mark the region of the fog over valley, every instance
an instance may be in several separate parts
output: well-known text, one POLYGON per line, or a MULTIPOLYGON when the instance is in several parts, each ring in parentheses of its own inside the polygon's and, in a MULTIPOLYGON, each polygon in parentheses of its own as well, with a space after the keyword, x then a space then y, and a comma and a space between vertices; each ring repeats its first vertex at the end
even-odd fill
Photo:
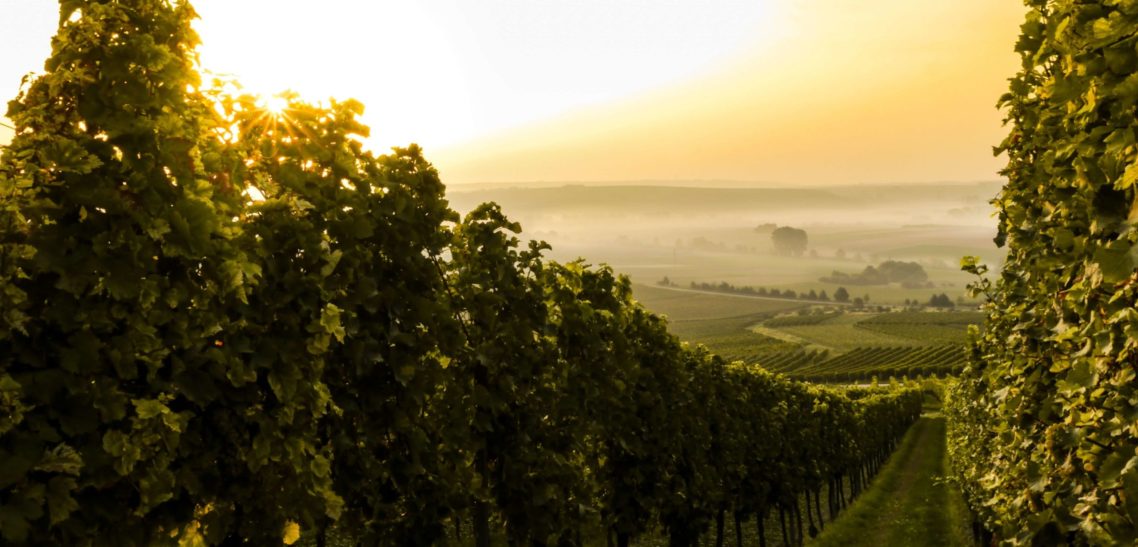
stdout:
POLYGON ((967 255, 979 256, 986 262, 998 266, 1004 253, 993 244, 996 223, 990 202, 1002 184, 994 182, 927 184, 880 184, 802 187, 713 187, 653 182, 599 185, 546 183, 454 186, 447 193, 452 206, 463 214, 482 202, 494 201, 525 230, 521 238, 543 240, 553 245, 549 257, 564 261, 580 258, 591 264, 607 263, 639 285, 656 285, 665 278, 679 287, 690 287, 692 283, 715 283, 807 291, 835 290, 840 284, 820 281, 838 272, 853 275, 887 260, 918 262, 928 273, 930 285, 904 288, 894 284, 866 285, 857 289, 878 303, 899 304, 909 299, 927 300, 932 289, 962 298, 971 276, 960 271, 960 259, 967 255), (772 239, 773 230, 787 226, 806 231, 806 245, 799 253, 778 252, 772 239))

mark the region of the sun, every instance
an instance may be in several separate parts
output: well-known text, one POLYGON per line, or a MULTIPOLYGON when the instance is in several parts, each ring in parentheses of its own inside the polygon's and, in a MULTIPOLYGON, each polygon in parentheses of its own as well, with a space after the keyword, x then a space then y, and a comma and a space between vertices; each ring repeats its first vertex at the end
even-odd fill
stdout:
POLYGON ((289 107, 289 99, 280 95, 273 95, 269 96, 263 95, 258 98, 258 105, 274 117, 280 118, 284 116, 289 107))

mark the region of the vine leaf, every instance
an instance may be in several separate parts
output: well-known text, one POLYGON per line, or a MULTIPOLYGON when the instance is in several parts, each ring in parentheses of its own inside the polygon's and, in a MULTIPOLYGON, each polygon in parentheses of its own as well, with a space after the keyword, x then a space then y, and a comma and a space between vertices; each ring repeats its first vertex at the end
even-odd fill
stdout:
POLYGON ((1125 240, 1117 240, 1107 246, 1101 247, 1094 253, 1093 263, 1097 265, 1102 273, 1104 281, 1111 283, 1117 283, 1130 277, 1133 273, 1135 266, 1135 248, 1131 247, 1125 240))

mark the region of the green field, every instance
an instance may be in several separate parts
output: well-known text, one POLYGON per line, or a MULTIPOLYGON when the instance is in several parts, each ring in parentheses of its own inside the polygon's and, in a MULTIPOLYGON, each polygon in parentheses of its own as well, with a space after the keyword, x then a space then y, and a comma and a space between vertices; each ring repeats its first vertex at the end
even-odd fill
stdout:
POLYGON ((765 316, 801 308, 806 304, 792 300, 769 299, 692 291, 684 289, 668 288, 646 285, 635 285, 634 290, 634 297, 646 307, 659 314, 666 315, 671 323, 761 314, 765 316))
POLYGON ((859 323, 875 317, 876 313, 851 312, 834 316, 813 325, 795 325, 776 327, 759 326, 754 329, 758 333, 770 336, 778 336, 773 331, 786 333, 799 338, 814 346, 829 349, 835 353, 843 353, 860 347, 873 346, 908 346, 925 345, 920 341, 915 339, 869 329, 858 328, 859 323))
POLYGON ((964 348, 956 343, 907 347, 860 347, 835 357, 819 361, 804 363, 793 369, 785 369, 779 371, 798 378, 820 381, 860 381, 875 377, 909 377, 954 374, 963 368, 965 361, 964 348))
POLYGON ((670 331, 689 343, 702 344, 726 359, 754 362, 762 355, 777 351, 793 349, 794 344, 753 332, 750 328, 780 313, 804 307, 804 304, 790 300, 764 299, 638 285, 633 288, 636 299, 648 309, 668 317, 670 331))
POLYGON ((637 285, 634 290, 637 299, 649 309, 668 316, 670 331, 686 341, 705 345, 726 359, 757 363, 773 371, 808 380, 829 382, 866 381, 872 378, 905 377, 952 374, 961 369, 966 361, 963 346, 968 325, 982 322, 983 314, 971 311, 941 312, 937 311, 854 312, 835 307, 825 308, 788 300, 766 299, 651 286, 637 285))
POLYGON ((983 321, 983 313, 968 311, 966 312, 905 312, 881 314, 858 323, 857 326, 863 329, 887 335, 919 341, 930 344, 945 343, 954 343, 961 344, 965 342, 968 325, 980 325, 983 321))
POLYGON ((752 329, 764 335, 782 339, 787 335, 803 341, 803 345, 810 345, 840 353, 867 346, 918 346, 944 344, 961 344, 965 343, 968 324, 981 324, 984 315, 979 312, 902 311, 898 312, 854 312, 822 314, 804 316, 790 315, 775 317, 752 329))
POLYGON ((800 378, 821 381, 858 381, 873 377, 942 375, 958 372, 965 364, 964 344, 968 325, 982 323, 983 315, 978 312, 929 312, 903 311, 882 313, 863 313, 855 312, 808 316, 786 315, 773 318, 750 329, 765 336, 786 341, 798 341, 798 348, 757 355, 758 362, 768 369, 800 378))
POLYGON ((961 256, 978 254, 983 262, 998 267, 1003 253, 992 245, 995 224, 985 210, 999 185, 979 183, 921 186, 873 185, 861 187, 824 187, 792 191, 774 188, 692 188, 660 186, 507 185, 466 188, 447 194, 456 208, 463 211, 482 201, 497 201, 525 228, 521 237, 546 240, 553 245, 548 257, 562 261, 584 258, 588 263, 609 265, 617 272, 629 276, 635 285, 635 296, 645 307, 668 318, 670 331, 689 343, 703 344, 726 359, 756 362, 793 376, 809 368, 815 379, 853 373, 883 376, 948 372, 960 368, 962 360, 926 349, 964 345, 968 325, 981 323, 979 312, 894 312, 942 294, 975 310, 966 293, 973 276, 960 270, 961 256), (869 306, 858 311, 832 306, 825 315, 801 314, 822 307, 794 301, 685 290, 694 282, 817 293, 833 296, 840 285, 869 306), (927 274, 929 286, 833 284, 820 281, 836 271, 852 275, 886 260, 916 261, 927 274), (755 228, 762 224, 802 227, 808 234, 808 251, 800 256, 778 255, 772 249, 770 233, 755 228), (656 285, 666 277, 673 287, 656 285))

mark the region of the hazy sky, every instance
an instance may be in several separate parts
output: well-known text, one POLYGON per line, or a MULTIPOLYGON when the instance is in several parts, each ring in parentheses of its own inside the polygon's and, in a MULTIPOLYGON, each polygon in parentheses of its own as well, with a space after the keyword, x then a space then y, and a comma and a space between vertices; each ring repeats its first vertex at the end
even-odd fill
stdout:
MULTIPOLYGON (((793 184, 994 179, 1003 162, 989 151, 1005 134, 995 103, 1018 64, 1012 50, 1024 9, 1017 0, 446 0, 398 1, 198 0, 204 68, 235 75, 252 90, 269 94, 289 87, 309 98, 356 97, 365 103, 376 150, 415 141, 423 145, 447 182, 559 180, 567 181, 728 179, 793 184)), ((0 98, 14 97, 22 74, 42 68, 58 16, 57 3, 44 0, 0 0, 0 98)), ((0 143, 11 135, 0 127, 0 143)))

